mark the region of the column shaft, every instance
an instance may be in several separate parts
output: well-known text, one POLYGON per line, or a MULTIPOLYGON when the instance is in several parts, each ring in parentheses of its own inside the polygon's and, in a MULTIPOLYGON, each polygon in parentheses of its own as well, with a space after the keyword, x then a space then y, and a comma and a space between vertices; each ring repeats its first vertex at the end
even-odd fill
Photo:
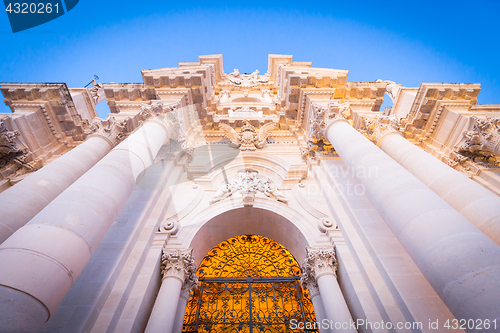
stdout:
POLYGON ((330 327, 335 328, 336 323, 340 329, 333 329, 332 332, 353 333, 357 333, 357 330, 350 328, 350 326, 353 320, 335 276, 330 274, 320 276, 317 280, 317 282, 323 303, 326 316, 332 322, 330 327))
MULTIPOLYGON (((54 311, 87 263, 91 255, 135 188, 137 179, 151 163, 162 145, 169 136, 168 129, 159 121, 149 120, 137 131, 115 148, 53 201, 27 224, 16 232, 0 246, 0 284, 9 288, 13 292, 5 293, 0 289, 0 311, 12 322, 19 322, 23 319, 16 313, 17 308, 38 308, 40 302, 44 305, 49 315, 54 311), (15 306, 4 307, 2 299, 15 299, 15 306), (15 292, 20 296, 12 296, 15 292)), ((47 318, 45 320, 33 322, 30 331, 37 331, 47 318)), ((0 321, 0 327, 4 327, 4 321, 0 321)))
POLYGON ((450 167, 428 153, 414 145, 400 135, 386 135, 378 143, 381 149, 426 185, 471 222, 495 242, 500 246, 500 197, 481 186, 458 171, 450 167))
POLYGON ((327 319, 322 299, 320 295, 316 294, 311 296, 311 300, 313 304, 314 312, 315 312, 316 320, 319 324, 319 332, 322 333, 328 333, 331 331, 328 329, 324 329, 322 326, 324 318, 325 319, 327 319))
POLYGON ((28 222, 54 199, 106 155, 112 148, 111 142, 103 137, 97 136, 92 136, 81 144, 57 159, 30 175, 14 186, 1 193, 0 194, 0 214, 2 217, 0 221, 0 245, 17 230, 28 222))
POLYGON ((165 248, 162 255, 161 268, 163 277, 161 286, 147 324, 145 332, 150 333, 162 332, 169 333, 182 331, 182 323, 185 310, 190 291, 197 286, 198 280, 192 254, 192 249, 177 249, 169 253, 165 248))
POLYGON ((344 120, 335 120, 326 129, 328 138, 344 162, 363 186, 366 194, 430 283, 452 312, 459 319, 500 319, 500 247, 496 244, 419 180, 353 128, 344 120))
POLYGON ((175 318, 183 282, 179 279, 174 277, 168 277, 163 280, 161 286, 146 328, 145 333, 154 333, 158 332, 169 333, 173 332, 175 318))
POLYGON ((189 292, 184 288, 183 288, 180 295, 176 312, 175 317, 173 329, 173 333, 180 333, 182 332, 184 317, 186 309, 187 304, 189 299, 189 292))

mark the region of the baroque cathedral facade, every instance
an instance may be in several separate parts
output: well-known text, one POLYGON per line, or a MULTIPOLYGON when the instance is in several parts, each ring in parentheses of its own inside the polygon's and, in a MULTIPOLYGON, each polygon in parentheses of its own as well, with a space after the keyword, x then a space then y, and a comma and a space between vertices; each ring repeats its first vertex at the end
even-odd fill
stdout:
POLYGON ((0 89, 12 113, 0 115, 0 332, 496 332, 500 331, 500 105, 478 105, 479 83, 423 83, 418 87, 405 87, 392 81, 348 82, 348 71, 313 67, 311 62, 295 62, 289 55, 269 55, 267 73, 224 73, 222 55, 206 55, 197 62, 182 62, 176 67, 142 71, 143 83, 93 83, 91 88, 69 88, 63 83, 0 83, 0 89), (97 117, 95 106, 100 102, 108 104, 111 114, 104 120, 97 117), (380 110, 385 96, 393 105, 380 110))

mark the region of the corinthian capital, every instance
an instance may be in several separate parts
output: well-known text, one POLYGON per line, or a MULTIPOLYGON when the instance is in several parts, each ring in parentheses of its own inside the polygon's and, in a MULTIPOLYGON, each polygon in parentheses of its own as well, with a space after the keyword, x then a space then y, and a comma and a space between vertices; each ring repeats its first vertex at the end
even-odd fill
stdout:
POLYGON ((89 129, 91 133, 90 137, 91 136, 100 136, 105 138, 114 147, 124 139, 126 138, 129 133, 126 126, 128 120, 124 120, 117 122, 114 117, 110 117, 104 120, 99 118, 94 119, 90 122, 89 129))
POLYGON ((180 142, 187 140, 187 135, 185 131, 185 128, 182 117, 179 113, 179 103, 168 105, 166 105, 161 102, 153 102, 150 104, 142 104, 141 109, 140 115, 143 120, 154 120, 160 123, 168 129, 170 134, 170 139, 175 141, 180 142))
POLYGON ((182 286, 190 289, 198 283, 198 279, 196 275, 196 270, 192 253, 193 249, 177 249, 172 252, 167 252, 164 248, 161 261, 161 267, 162 279, 172 277, 180 280, 184 284, 182 286))
POLYGON ((141 106, 141 110, 140 114, 143 119, 144 120, 157 116, 164 115, 168 113, 172 112, 176 109, 178 105, 177 104, 173 104, 167 105, 160 101, 152 101, 148 104, 142 104, 141 106))
POLYGON ((336 258, 335 253, 333 248, 324 248, 306 247, 307 256, 304 262, 303 269, 304 273, 308 278, 305 280, 310 280, 311 277, 317 282, 320 277, 326 275, 332 275, 336 277, 336 258))
POLYGON ((397 119, 391 118, 384 116, 381 116, 372 118, 362 117, 363 127, 360 132, 370 140, 379 146, 384 137, 392 133, 399 133, 399 125, 397 119))

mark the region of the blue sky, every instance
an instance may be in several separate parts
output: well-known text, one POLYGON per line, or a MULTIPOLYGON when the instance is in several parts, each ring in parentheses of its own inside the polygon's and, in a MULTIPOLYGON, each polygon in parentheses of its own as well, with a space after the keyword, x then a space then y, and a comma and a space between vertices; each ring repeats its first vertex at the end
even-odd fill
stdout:
MULTIPOLYGON (((500 28, 497 22, 500 11, 500 1, 392 1, 331 1, 327 2, 311 1, 293 2, 287 1, 223 2, 125 1, 106 0, 102 1, 80 0, 79 4, 71 11, 55 20, 26 31, 12 34, 6 12, 0 13, 0 82, 66 82, 69 87, 83 87, 97 74, 102 82, 141 82, 141 69, 173 67, 180 61, 197 61, 197 55, 220 53, 224 55, 224 68, 227 74, 237 67, 242 73, 257 70, 264 74, 267 69, 267 53, 293 54, 296 61, 312 61, 314 66, 349 70, 348 81, 374 81, 378 79, 388 79, 407 86, 417 86, 422 82, 478 82, 482 84, 479 104, 500 104, 500 67, 498 60, 500 53, 500 28)), ((0 112, 9 112, 2 102, 0 112)))

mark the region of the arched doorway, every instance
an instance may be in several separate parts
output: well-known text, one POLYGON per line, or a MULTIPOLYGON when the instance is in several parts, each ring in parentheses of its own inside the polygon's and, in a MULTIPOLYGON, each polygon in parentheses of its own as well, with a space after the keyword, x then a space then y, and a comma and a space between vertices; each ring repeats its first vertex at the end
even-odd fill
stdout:
POLYGON ((200 278, 199 287, 189 301, 185 311, 183 332, 269 332, 292 332, 290 325, 294 322, 315 322, 315 315, 311 301, 300 285, 301 270, 297 262, 290 252, 280 244, 266 237, 255 235, 242 235, 225 240, 213 248, 204 258, 199 266, 197 274, 200 278))

